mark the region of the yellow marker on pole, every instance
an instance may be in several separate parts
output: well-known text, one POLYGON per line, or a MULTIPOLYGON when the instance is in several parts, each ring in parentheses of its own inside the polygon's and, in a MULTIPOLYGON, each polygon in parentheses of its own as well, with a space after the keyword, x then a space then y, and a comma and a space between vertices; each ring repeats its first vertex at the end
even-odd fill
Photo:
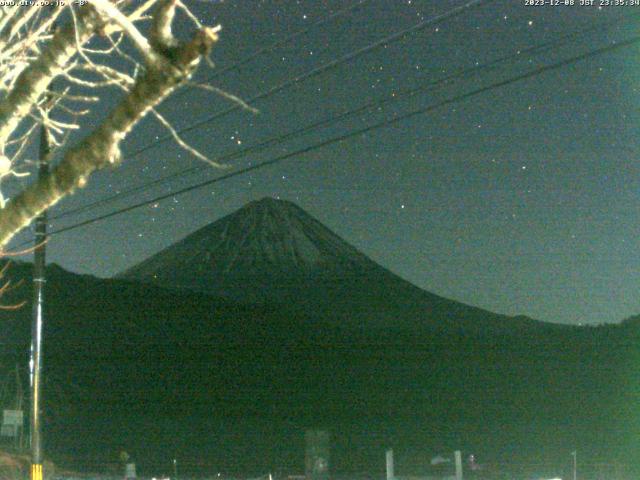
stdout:
POLYGON ((31 476, 30 480, 43 480, 43 468, 42 464, 32 464, 31 469, 31 476))

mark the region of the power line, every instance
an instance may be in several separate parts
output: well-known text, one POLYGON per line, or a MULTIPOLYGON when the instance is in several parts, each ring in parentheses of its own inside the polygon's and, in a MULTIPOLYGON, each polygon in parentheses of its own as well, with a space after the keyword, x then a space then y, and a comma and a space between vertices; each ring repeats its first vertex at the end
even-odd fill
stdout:
MULTIPOLYGON (((289 87, 337 67, 341 64, 381 47, 391 44, 402 39, 408 34, 416 32, 436 23, 455 17, 472 8, 495 0, 472 0, 462 5, 418 23, 412 26, 387 36, 368 45, 318 67, 304 74, 299 75, 246 100, 248 104, 265 98, 281 91, 289 87)), ((227 109, 216 113, 202 120, 175 132, 179 135, 184 134, 241 108, 241 105, 235 105, 227 109)), ((126 157, 130 159, 137 156, 141 153, 169 140, 174 138, 173 135, 167 135, 136 150, 126 157)), ((338 13, 358 7, 367 0, 361 0, 361 2, 334 14, 334 18, 338 13)), ((64 212, 54 218, 59 218, 72 214, 64 212)), ((86 211, 85 207, 80 207, 73 212, 86 211)), ((303 33, 299 32, 293 36, 303 33)))
POLYGON ((543 73, 558 69, 574 63, 635 44, 640 42, 640 36, 636 36, 627 40, 581 54, 546 66, 540 67, 520 75, 485 86, 420 109, 409 112, 381 122, 346 133, 274 158, 246 168, 169 193, 116 210, 51 232, 50 236, 63 233, 107 219, 120 214, 207 186, 262 168, 273 165, 290 158, 300 155, 367 133, 376 129, 386 127, 421 114, 427 113, 443 106, 450 105, 504 86, 534 77, 543 73))
MULTIPOLYGON (((261 55, 272 51, 304 35, 313 29, 329 22, 334 19, 347 14, 359 8, 370 0, 358 0, 356 3, 335 12, 312 23, 308 26, 269 45, 258 49, 247 56, 227 66, 213 72, 214 73, 203 80, 209 82, 219 77, 228 72, 235 70, 257 58, 261 55)), ((189 91, 184 89, 171 96, 168 100, 172 101, 183 96, 189 91)))
MULTIPOLYGON (((306 73, 284 82, 247 100, 247 104, 267 97, 293 85, 336 67, 345 62, 385 45, 388 45, 402 39, 406 35, 425 28, 430 25, 459 15, 467 10, 494 0, 473 0, 462 5, 418 23, 412 26, 385 37, 379 40, 339 58, 318 67, 306 73)), ((180 135, 200 127, 242 107, 238 105, 233 106, 177 131, 180 135)), ((136 157, 141 153, 175 137, 168 135, 134 151, 126 157, 129 158, 136 157)), ((76 213, 80 210, 85 211, 85 207, 80 207, 73 212, 76 213)), ((55 218, 70 215, 64 212, 55 218)))
MULTIPOLYGON (((556 39, 516 51, 512 54, 503 56, 481 65, 465 68, 432 82, 416 87, 395 92, 379 100, 368 102, 355 109, 315 122, 304 127, 275 136, 235 152, 228 153, 213 159, 219 164, 232 159, 243 157, 254 151, 260 151, 270 146, 282 143, 287 140, 340 121, 363 112, 403 98, 431 91, 439 87, 449 84, 458 79, 462 79, 482 71, 491 69, 504 62, 530 54, 538 54, 565 44, 578 37, 596 30, 605 29, 619 23, 619 18, 605 23, 589 27, 561 36, 556 39)), ((173 173, 128 189, 79 207, 65 211, 50 218, 54 220, 79 214, 146 190, 159 184, 195 173, 210 167, 200 165, 173 173)), ((640 17, 640 13, 626 18, 640 17)))
MULTIPOLYGON (((376 49, 396 42, 403 39, 407 35, 421 30, 436 23, 453 18, 471 9, 495 0, 472 0, 462 5, 394 33, 336 59, 326 63, 307 72, 285 81, 244 101, 250 104, 268 97, 299 83, 331 70, 347 62, 376 49)), ((242 108, 242 105, 235 104, 200 121, 177 131, 180 135, 191 131, 212 121, 223 117, 242 108)), ((167 135, 139 148, 126 157, 131 158, 174 138, 172 134, 167 135)))
MULTIPOLYGON (((236 69, 248 63, 263 54, 269 52, 286 44, 307 33, 311 30, 338 17, 342 16, 360 7, 370 0, 359 0, 354 4, 339 10, 311 24, 307 27, 292 34, 270 45, 258 49, 246 57, 228 66, 216 71, 204 81, 210 81, 228 72, 236 69)), ((175 98, 175 95, 170 98, 175 98)))

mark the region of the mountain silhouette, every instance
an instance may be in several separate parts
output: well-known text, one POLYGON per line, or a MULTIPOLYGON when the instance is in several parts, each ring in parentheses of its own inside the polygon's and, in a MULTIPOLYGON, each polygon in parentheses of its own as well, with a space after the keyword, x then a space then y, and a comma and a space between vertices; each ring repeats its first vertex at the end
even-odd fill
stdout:
POLYGON ((245 303, 260 303, 279 304, 285 308, 304 311, 323 322, 333 320, 345 326, 359 326, 408 329, 440 329, 444 328, 516 330, 520 328, 550 326, 525 317, 507 317, 447 299, 421 289, 379 265, 292 202, 267 197, 247 204, 235 212, 202 228, 122 273, 117 278, 144 282, 170 288, 188 289, 245 303))
MULTIPOLYGON (((221 472, 252 476, 277 468, 286 473, 298 473, 304 462, 303 432, 307 428, 326 428, 332 432, 332 470, 338 472, 383 473, 384 450, 390 446, 406 456, 398 462, 405 474, 428 475, 424 462, 439 453, 459 449, 476 454, 481 462, 533 463, 542 456, 555 465, 563 465, 574 448, 596 461, 627 458, 637 452, 637 372, 640 331, 638 319, 600 327, 573 327, 496 314, 426 292, 372 261, 292 203, 263 198, 183 239, 112 280, 74 274, 52 264, 48 268, 45 294, 44 369, 45 437, 49 454, 69 460, 70 467, 105 465, 123 449, 133 454, 142 471, 156 476, 171 458, 180 458, 184 474, 221 472)), ((22 365, 23 385, 28 385, 31 265, 18 263, 7 272, 13 283, 24 282, 2 298, 6 305, 28 301, 21 310, 0 312, 0 373, 14 379, 16 365, 22 365)))

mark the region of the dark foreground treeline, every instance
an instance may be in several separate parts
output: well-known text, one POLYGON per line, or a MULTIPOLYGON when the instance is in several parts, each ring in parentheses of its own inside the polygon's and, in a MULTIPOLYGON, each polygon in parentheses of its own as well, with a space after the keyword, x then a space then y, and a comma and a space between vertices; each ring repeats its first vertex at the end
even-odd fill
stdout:
MULTIPOLYGON (((157 469, 177 457, 185 467, 243 475, 303 471, 305 428, 325 428, 332 432, 332 466, 336 472, 383 473, 385 448, 393 447, 398 454, 398 472, 418 475, 433 456, 460 449, 489 464, 554 465, 565 469, 575 449, 587 463, 628 464, 640 454, 640 375, 640 322, 590 328, 562 327, 518 318, 500 325, 495 319, 456 323, 455 312, 448 324, 430 324, 427 311, 424 322, 384 322, 393 312, 420 317, 419 306, 402 305, 392 311, 376 304, 377 293, 369 303, 370 310, 357 312, 340 304, 315 308, 286 305, 247 306, 194 293, 178 292, 128 282, 77 276, 52 266, 47 285, 44 386, 46 450, 61 464, 92 466, 116 461, 121 450, 129 452, 142 468, 157 469), (367 325, 367 315, 378 317, 367 325)), ((3 344, 2 366, 9 372, 16 364, 27 365, 30 305, 16 312, 0 312, 3 344)), ((29 283, 4 300, 30 299, 29 283)), ((12 279, 29 278, 27 266, 14 265, 12 279)))

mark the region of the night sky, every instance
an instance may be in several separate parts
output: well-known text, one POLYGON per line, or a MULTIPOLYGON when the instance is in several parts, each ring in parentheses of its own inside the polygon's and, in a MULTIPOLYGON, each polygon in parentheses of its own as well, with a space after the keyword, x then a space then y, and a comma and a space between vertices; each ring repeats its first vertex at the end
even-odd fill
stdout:
MULTIPOLYGON (((639 46, 634 44, 477 95, 253 172, 52 237, 47 258, 73 271, 109 277, 253 200, 269 195, 294 201, 372 259, 420 287, 443 296, 500 313, 527 315, 541 320, 574 324, 615 322, 640 312, 640 199, 640 172, 636 158, 640 145, 639 46)), ((528 54, 440 88, 369 111, 260 152, 230 161, 227 171, 207 167, 116 202, 50 222, 53 230, 289 152, 414 109, 424 107, 638 34, 640 7, 618 6, 526 6, 524 0, 491 1, 377 49, 255 103, 258 115, 240 109, 184 134, 187 140, 213 158, 407 89, 435 81, 454 73, 593 26, 590 32, 534 55, 528 54)), ((367 0, 356 8, 241 66, 212 79, 210 83, 245 99, 466 2, 458 0, 367 0)), ((202 82, 220 70, 352 4, 358 0, 229 0, 188 2, 204 24, 222 24, 221 40, 213 52, 214 70, 204 66, 197 76, 202 82)), ((64 201, 51 212, 53 216, 171 173, 205 165, 169 141, 126 160, 120 168, 94 175, 87 188, 64 201)), ((229 101, 203 89, 186 89, 164 103, 160 109, 180 129, 232 106, 229 101)), ((124 143, 125 156, 167 134, 154 120, 148 117, 124 143)), ((14 240, 14 247, 30 237, 27 231, 14 240)), ((96 113, 85 125, 95 125, 100 116, 96 113)), ((115 100, 120 93, 107 91, 115 100)))

